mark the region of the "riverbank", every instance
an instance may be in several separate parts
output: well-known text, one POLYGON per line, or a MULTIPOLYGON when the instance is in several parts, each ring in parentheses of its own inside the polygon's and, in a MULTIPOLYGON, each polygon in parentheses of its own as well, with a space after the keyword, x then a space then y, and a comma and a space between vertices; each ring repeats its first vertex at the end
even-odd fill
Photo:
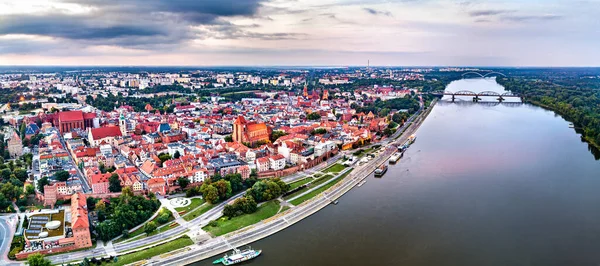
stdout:
POLYGON ((153 258, 144 265, 184 265, 194 263, 228 251, 235 247, 242 246, 267 237, 280 231, 306 218, 322 209, 341 197, 366 178, 380 165, 387 162, 390 156, 398 150, 394 145, 405 142, 409 136, 415 133, 429 114, 437 101, 435 101, 428 108, 419 112, 417 116, 399 138, 395 141, 391 138, 383 143, 383 147, 387 147, 379 156, 365 164, 358 167, 338 183, 331 187, 326 191, 303 203, 271 218, 256 224, 220 237, 210 239, 200 246, 192 246, 192 250, 179 252, 168 257, 162 256, 153 258))
MULTIPOLYGON (((569 122, 574 124, 576 126, 581 126, 576 124, 575 123, 575 122, 566 115, 555 109, 549 106, 542 104, 541 102, 529 100, 525 99, 524 103, 528 103, 537 106, 546 110, 551 111, 558 115, 565 120, 569 122)), ((584 130, 576 130, 577 133, 581 134, 581 138, 586 142, 592 146, 594 148, 600 153, 600 143, 595 143, 597 142, 588 136, 587 136, 584 130)))

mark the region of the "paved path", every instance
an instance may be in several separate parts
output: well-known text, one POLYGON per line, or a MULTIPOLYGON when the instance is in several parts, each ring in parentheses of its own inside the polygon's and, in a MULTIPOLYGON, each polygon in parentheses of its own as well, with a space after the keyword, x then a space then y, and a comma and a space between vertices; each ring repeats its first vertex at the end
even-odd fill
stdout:
POLYGON ((320 195, 293 208, 288 211, 265 220, 254 225, 228 234, 220 237, 211 239, 199 246, 191 246, 191 250, 177 253, 173 253, 168 256, 161 256, 155 257, 148 261, 145 265, 187 265, 228 251, 235 247, 245 245, 263 238, 282 230, 329 205, 331 201, 340 197, 367 177, 380 165, 386 162, 391 155, 397 151, 396 144, 405 142, 420 126, 422 122, 428 114, 429 112, 419 115, 415 121, 406 130, 402 136, 395 140, 389 140, 384 144, 387 146, 380 155, 366 163, 359 166, 342 181, 320 195))
POLYGON ((316 186, 294 197, 287 200, 287 202, 290 202, 307 194, 311 193, 311 192, 320 188, 338 179, 339 177, 347 172, 352 170, 351 168, 347 168, 336 174, 336 176, 330 179, 323 183, 316 186))
POLYGON ((17 224, 18 220, 16 213, 8 215, 0 216, 0 265, 22 265, 21 262, 10 261, 8 258, 8 254, 10 251, 10 246, 15 232, 15 228, 17 224))

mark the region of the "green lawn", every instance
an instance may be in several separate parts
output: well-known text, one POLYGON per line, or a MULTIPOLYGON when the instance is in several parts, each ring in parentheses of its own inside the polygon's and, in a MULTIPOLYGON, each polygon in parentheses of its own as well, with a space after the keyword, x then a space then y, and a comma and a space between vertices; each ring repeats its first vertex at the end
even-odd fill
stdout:
POLYGON ((329 180, 335 176, 331 174, 328 174, 312 182, 310 186, 313 187, 317 186, 329 180))
POLYGON ((312 181, 312 179, 310 178, 304 178, 304 179, 294 182, 290 184, 290 190, 292 190, 301 186, 312 181))
POLYGON ((304 188, 303 188, 291 194, 284 197, 285 200, 287 200, 296 196, 300 194, 305 192, 310 189, 310 187, 306 187, 304 188))
POLYGON ((204 200, 200 198, 195 198, 191 199, 191 204, 185 207, 174 208, 179 213, 183 211, 188 212, 198 207, 204 203, 204 200))
POLYGON ((181 217, 185 220, 188 221, 189 221, 194 219, 213 208, 216 205, 207 203, 205 204, 204 204, 198 208, 188 213, 181 217))
POLYGON ((298 205, 310 199, 328 189, 342 180, 352 171, 348 171, 333 181, 319 188, 314 190, 309 193, 290 202, 290 203, 294 205, 298 205))
POLYGON ((337 163, 333 165, 322 171, 324 173, 337 173, 345 169, 347 167, 341 164, 337 163))
POLYGON ((213 227, 208 225, 202 229, 210 233, 215 236, 223 235, 253 224, 257 223, 263 220, 273 216, 278 213, 280 208, 279 201, 274 200, 261 205, 255 213, 250 214, 246 214, 232 218, 229 221, 224 218, 217 219, 217 226, 213 227))
MULTIPOLYGON (((123 242, 139 235, 145 234, 144 230, 144 226, 142 226, 136 230, 135 231, 130 233, 128 238, 122 238, 122 237, 115 241, 114 242, 116 243, 123 242)), ((164 223, 168 226, 174 219, 173 215, 171 214, 167 223, 164 223)), ((170 212, 169 210, 165 208, 161 208, 159 212, 170 212)), ((160 214, 156 216, 152 221, 155 221, 158 217, 160 214)), ((159 227, 163 225, 157 223, 157 224, 159 227)), ((165 231, 166 231, 166 229, 162 229, 165 231)))
POLYGON ((103 265, 119 266, 129 264, 137 261, 149 259, 149 258, 165 253, 188 246, 192 245, 194 243, 189 237, 185 236, 174 240, 148 249, 132 253, 125 255, 119 256, 117 262, 103 263, 103 265))

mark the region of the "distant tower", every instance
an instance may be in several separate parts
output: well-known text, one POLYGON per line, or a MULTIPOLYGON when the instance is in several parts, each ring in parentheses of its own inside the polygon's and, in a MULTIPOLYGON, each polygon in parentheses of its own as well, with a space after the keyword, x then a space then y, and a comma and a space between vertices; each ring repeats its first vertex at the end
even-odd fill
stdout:
POLYGON ((125 118, 123 113, 121 113, 119 119, 119 124, 120 130, 123 136, 125 136, 127 132, 126 125, 126 123, 125 118))
POLYGON ((329 95, 328 94, 328 90, 324 90, 322 100, 328 100, 329 95))
POLYGON ((303 96, 306 98, 308 98, 307 84, 305 82, 305 85, 303 91, 303 96))

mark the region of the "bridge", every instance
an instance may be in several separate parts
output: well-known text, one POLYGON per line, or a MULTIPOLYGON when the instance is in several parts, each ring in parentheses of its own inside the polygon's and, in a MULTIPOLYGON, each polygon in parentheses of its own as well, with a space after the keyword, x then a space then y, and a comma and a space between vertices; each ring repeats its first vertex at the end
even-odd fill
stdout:
POLYGON ((520 96, 509 91, 502 93, 491 91, 485 91, 477 93, 471 91, 464 90, 455 92, 445 91, 438 91, 430 92, 430 94, 438 96, 452 96, 451 100, 454 102, 457 96, 473 97, 473 102, 477 102, 481 100, 480 96, 481 97, 498 97, 496 98, 499 102, 503 102, 507 98, 521 98, 520 96))
POLYGON ((472 71, 468 72, 466 72, 461 75, 463 78, 467 75, 472 74, 479 76, 482 78, 484 78, 493 75, 500 75, 504 77, 506 77, 506 75, 502 73, 493 71, 485 74, 482 74, 478 72, 472 71))

